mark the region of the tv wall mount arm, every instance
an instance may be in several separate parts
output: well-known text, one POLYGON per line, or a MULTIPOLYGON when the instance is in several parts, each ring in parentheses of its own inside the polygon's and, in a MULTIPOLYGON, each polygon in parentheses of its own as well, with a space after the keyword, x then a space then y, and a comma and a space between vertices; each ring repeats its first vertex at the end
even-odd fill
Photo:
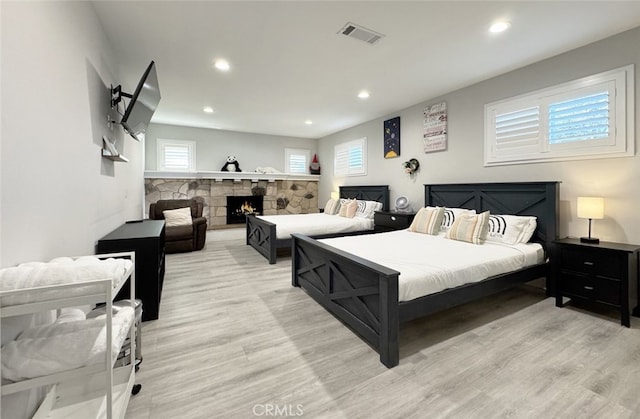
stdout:
POLYGON ((133 95, 123 92, 120 85, 113 87, 113 85, 111 85, 111 106, 112 108, 116 106, 117 106, 117 104, 121 102, 123 96, 131 99, 133 95))

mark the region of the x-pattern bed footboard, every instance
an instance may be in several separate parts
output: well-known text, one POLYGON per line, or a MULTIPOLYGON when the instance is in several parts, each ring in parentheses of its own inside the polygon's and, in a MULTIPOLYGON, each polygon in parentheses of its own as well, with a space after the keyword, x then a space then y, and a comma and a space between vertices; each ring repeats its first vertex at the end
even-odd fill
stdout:
POLYGON ((276 264, 276 254, 277 246, 274 242, 276 239, 276 225, 267 221, 263 220, 249 214, 246 218, 246 244, 253 247, 266 258, 268 259, 270 264, 276 264))
POLYGON ((390 367, 397 365, 398 359, 398 343, 399 319, 397 302, 398 290, 398 272, 353 256, 336 252, 329 254, 319 253, 316 245, 323 245, 305 236, 294 234, 292 238, 295 251, 292 255, 293 263, 292 282, 293 286, 301 286, 318 302, 358 334, 378 352, 382 363, 390 367))

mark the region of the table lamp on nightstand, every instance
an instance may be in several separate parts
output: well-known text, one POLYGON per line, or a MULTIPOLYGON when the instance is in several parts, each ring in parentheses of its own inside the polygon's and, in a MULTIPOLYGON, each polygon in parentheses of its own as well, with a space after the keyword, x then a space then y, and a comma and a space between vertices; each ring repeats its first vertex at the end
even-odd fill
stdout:
POLYGON ((581 237, 579 241, 586 243, 591 243, 595 244, 599 243, 599 239, 591 236, 591 223, 592 219, 604 219, 604 200, 600 197, 577 197, 577 217, 581 218, 585 218, 589 220, 589 230, 588 237, 581 237))

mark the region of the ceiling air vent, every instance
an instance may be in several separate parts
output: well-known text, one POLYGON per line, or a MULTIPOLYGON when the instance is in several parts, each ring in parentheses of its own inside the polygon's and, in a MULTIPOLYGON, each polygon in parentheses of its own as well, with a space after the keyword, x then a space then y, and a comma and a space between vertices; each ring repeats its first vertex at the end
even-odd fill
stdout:
POLYGON ((348 22, 338 33, 373 45, 379 41, 384 35, 358 25, 348 22))

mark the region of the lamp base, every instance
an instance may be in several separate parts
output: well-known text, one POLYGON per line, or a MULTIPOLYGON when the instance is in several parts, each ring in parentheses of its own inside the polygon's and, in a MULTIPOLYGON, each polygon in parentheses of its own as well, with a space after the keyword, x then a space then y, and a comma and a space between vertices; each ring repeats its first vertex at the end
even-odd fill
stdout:
POLYGON ((581 236, 580 241, 584 243, 597 244, 599 243, 599 239, 598 238, 590 237, 582 237, 581 236))

